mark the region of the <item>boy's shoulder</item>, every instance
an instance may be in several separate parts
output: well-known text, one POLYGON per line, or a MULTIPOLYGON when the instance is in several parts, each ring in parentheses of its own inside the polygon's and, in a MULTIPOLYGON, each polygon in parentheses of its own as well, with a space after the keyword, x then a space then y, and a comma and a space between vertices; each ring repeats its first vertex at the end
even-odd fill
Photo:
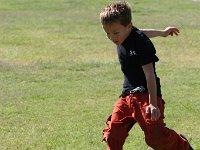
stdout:
POLYGON ((144 45, 142 44, 146 43, 146 41, 150 41, 150 39, 141 31, 137 28, 136 27, 132 27, 132 30, 130 34, 127 38, 122 45, 126 47, 132 46, 136 47, 134 46, 144 45))
POLYGON ((132 32, 135 38, 142 40, 150 40, 142 31, 135 27, 133 27, 132 32))

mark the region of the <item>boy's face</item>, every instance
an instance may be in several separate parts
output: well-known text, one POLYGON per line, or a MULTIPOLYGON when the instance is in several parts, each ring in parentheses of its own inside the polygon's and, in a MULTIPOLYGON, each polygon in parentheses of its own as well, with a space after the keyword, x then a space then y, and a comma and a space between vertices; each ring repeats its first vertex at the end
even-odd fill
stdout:
POLYGON ((130 33, 132 28, 132 24, 130 23, 129 25, 125 26, 119 23, 113 23, 111 24, 103 25, 104 31, 106 32, 107 36, 111 41, 117 45, 118 45, 122 44, 125 39, 127 38, 130 33))

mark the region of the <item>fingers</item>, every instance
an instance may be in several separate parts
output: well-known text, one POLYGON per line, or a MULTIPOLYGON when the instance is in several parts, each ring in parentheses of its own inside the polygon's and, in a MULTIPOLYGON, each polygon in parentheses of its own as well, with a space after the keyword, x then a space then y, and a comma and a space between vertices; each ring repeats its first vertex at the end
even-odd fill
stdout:
POLYGON ((158 120, 159 119, 161 115, 160 110, 158 107, 153 107, 149 105, 148 107, 147 105, 146 112, 147 113, 151 113, 151 120, 154 121, 158 120))
POLYGON ((146 113, 150 113, 151 112, 151 108, 148 106, 146 109, 146 113))
POLYGON ((176 36, 178 36, 179 32, 177 31, 172 31, 169 33, 172 37, 175 33, 176 36))
POLYGON ((171 36, 176 35, 177 37, 180 32, 179 29, 178 29, 175 27, 168 27, 164 30, 165 34, 164 36, 166 36, 164 37, 171 35, 171 36))
POLYGON ((177 37, 180 32, 177 28, 171 27, 173 28, 168 29, 171 30, 170 33, 171 37, 172 36, 175 34, 177 37))
POLYGON ((161 114, 160 115, 160 111, 157 107, 157 109, 151 109, 151 120, 154 121, 158 120, 161 114))

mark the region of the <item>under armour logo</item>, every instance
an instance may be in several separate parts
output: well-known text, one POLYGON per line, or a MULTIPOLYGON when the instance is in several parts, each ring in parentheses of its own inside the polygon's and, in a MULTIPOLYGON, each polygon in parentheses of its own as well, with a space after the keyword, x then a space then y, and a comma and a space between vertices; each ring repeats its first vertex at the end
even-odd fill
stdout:
POLYGON ((134 50, 130 50, 130 56, 137 55, 137 54, 134 50))

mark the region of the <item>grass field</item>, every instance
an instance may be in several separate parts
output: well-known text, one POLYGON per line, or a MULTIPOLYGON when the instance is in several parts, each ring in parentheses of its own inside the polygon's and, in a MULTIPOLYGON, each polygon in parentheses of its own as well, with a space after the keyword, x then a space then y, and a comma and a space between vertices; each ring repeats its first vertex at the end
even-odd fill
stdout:
MULTIPOLYGON (((107 39, 99 21, 99 13, 104 6, 111 1, 101 0, 96 1, 86 0, 0 0, 0 120, 0 150, 44 150, 42 149, 52 150, 56 149, 63 150, 101 150, 106 149, 106 145, 101 142, 102 130, 105 126, 105 121, 112 111, 114 102, 116 101, 120 93, 123 80, 118 61, 115 46, 107 39)), ((200 2, 189 0, 128 0, 133 7, 133 24, 139 28, 152 28, 163 29, 168 26, 175 26, 179 28, 181 32, 178 37, 158 38, 151 39, 155 45, 160 60, 157 66, 157 71, 161 79, 163 95, 166 102, 166 108, 165 113, 167 126, 187 136, 195 150, 200 150, 200 35, 200 2)), ((131 131, 129 136, 124 146, 124 150, 146 150, 143 133, 137 124, 131 131)))

